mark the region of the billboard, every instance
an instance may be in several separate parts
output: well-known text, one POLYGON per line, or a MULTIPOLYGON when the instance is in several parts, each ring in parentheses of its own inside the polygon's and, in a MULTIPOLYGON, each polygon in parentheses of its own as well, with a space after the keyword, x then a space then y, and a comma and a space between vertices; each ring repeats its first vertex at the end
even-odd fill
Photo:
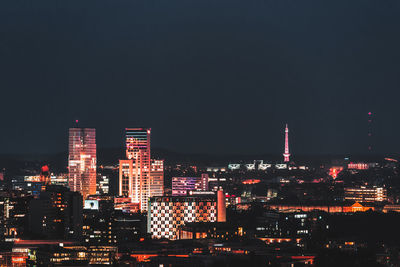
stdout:
POLYGON ((84 207, 84 209, 94 210, 98 210, 99 209, 99 205, 98 200, 85 200, 84 207))

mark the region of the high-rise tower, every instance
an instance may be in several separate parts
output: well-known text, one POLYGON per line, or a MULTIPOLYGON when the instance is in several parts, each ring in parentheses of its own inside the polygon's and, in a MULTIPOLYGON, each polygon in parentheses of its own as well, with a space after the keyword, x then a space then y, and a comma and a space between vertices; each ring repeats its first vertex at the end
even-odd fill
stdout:
POLYGON ((91 128, 69 128, 69 160, 68 164, 69 174, 69 186, 71 191, 76 191, 81 193, 84 200, 89 195, 96 194, 96 167, 97 161, 96 152, 95 129, 91 128))
POLYGON ((289 131, 288 126, 286 123, 285 134, 285 149, 283 154, 284 160, 284 162, 288 162, 290 161, 289 144, 289 139, 288 135, 289 131))
POLYGON ((150 153, 150 139, 151 129, 141 128, 126 128, 126 155, 127 159, 119 161, 119 194, 130 198, 133 203, 140 203, 140 209, 143 211, 147 210, 149 197, 163 195, 163 160, 151 160, 150 153))

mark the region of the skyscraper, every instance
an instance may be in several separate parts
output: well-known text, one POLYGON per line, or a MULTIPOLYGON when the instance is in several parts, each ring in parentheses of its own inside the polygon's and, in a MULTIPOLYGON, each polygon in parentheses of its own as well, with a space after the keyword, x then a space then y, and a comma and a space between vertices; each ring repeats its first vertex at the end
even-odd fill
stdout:
POLYGON ((288 126, 286 123, 285 132, 285 149, 283 154, 284 158, 284 162, 288 162, 290 161, 289 144, 289 139, 288 135, 289 131, 288 126))
POLYGON ((81 193, 84 200, 89 195, 96 194, 96 167, 97 161, 96 152, 95 129, 91 128, 69 128, 69 161, 68 165, 69 171, 69 186, 71 191, 76 191, 81 193))
POLYGON ((143 212, 147 210, 149 197, 163 195, 163 160, 151 160, 150 155, 150 139, 151 129, 141 128, 126 128, 126 155, 127 159, 119 161, 119 195, 131 198, 131 202, 140 203, 140 208, 143 212))

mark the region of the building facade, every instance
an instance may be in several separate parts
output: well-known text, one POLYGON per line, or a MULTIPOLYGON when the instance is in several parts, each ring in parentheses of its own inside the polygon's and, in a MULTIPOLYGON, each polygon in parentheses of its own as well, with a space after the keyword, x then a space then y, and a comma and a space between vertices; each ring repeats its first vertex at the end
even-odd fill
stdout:
POLYGON ((69 160, 68 164, 69 174, 69 187, 71 191, 80 192, 85 200, 88 195, 96 194, 96 166, 97 162, 96 151, 96 133, 94 128, 69 128, 69 160))
POLYGON ((387 201, 387 191, 385 188, 373 186, 373 187, 360 186, 362 187, 357 187, 345 188, 344 190, 345 200, 350 200, 360 202, 378 202, 387 201))
POLYGON ((178 237, 179 228, 186 223, 199 222, 217 222, 218 212, 225 213, 225 208, 222 212, 218 210, 217 200, 215 196, 163 196, 159 197, 154 197, 150 199, 150 205, 148 213, 148 231, 153 238, 165 238, 173 240, 177 239, 178 237))
POLYGON ((175 196, 182 196, 186 195, 191 191, 208 191, 208 178, 209 178, 208 174, 202 174, 201 177, 173 177, 172 180, 172 195, 175 196))
POLYGON ((164 165, 163 160, 152 160, 150 156, 150 139, 151 129, 143 128, 126 128, 126 159, 119 161, 119 195, 122 196, 129 197, 133 203, 139 203, 141 211, 148 211, 148 199, 153 196, 160 196, 163 194, 164 182, 164 165))
POLYGON ((48 185, 45 190, 41 192, 40 196, 30 201, 29 206, 29 219, 30 231, 35 234, 50 239, 79 239, 82 233, 82 196, 77 192, 72 192, 66 187, 55 185, 48 185))

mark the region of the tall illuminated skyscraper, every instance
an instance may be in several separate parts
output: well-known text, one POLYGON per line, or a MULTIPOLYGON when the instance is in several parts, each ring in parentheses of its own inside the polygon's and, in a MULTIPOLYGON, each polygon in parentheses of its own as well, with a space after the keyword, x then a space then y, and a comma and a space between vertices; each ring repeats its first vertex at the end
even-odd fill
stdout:
POLYGON ((69 160, 68 164, 69 174, 69 186, 71 191, 76 191, 81 193, 84 200, 89 195, 96 194, 96 166, 97 162, 96 151, 96 139, 95 137, 96 133, 94 128, 69 128, 69 160))
POLYGON ((163 160, 151 160, 150 153, 150 139, 151 129, 141 128, 126 128, 126 155, 127 159, 119 161, 119 195, 131 198, 131 202, 140 203, 140 208, 142 211, 146 211, 148 207, 148 201, 150 197, 163 195, 163 160))

